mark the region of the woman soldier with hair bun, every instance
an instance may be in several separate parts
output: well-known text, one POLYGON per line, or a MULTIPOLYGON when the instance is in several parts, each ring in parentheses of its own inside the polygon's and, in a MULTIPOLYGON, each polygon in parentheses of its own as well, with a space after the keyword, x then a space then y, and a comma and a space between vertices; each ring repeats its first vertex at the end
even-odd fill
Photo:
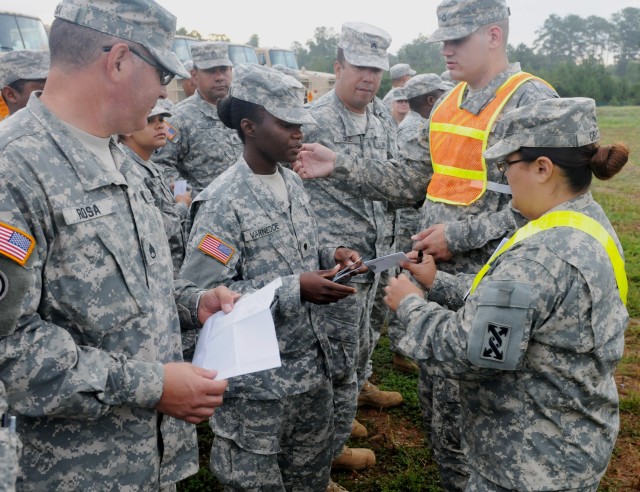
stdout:
POLYGON ((427 291, 426 295, 403 275, 391 281, 384 301, 397 312, 407 331, 399 347, 412 357, 439 365, 452 377, 459 378, 471 477, 466 491, 596 491, 609 462, 619 428, 618 397, 613 373, 623 353, 624 333, 629 317, 626 309, 627 287, 622 247, 601 206, 595 202, 589 189, 593 176, 606 180, 618 173, 629 159, 626 145, 599 146, 594 101, 583 97, 541 101, 506 113, 495 129, 502 139, 484 152, 485 159, 505 174, 512 191, 512 207, 528 219, 475 276, 453 276, 437 272, 432 256, 425 256, 421 262, 403 264, 427 291))

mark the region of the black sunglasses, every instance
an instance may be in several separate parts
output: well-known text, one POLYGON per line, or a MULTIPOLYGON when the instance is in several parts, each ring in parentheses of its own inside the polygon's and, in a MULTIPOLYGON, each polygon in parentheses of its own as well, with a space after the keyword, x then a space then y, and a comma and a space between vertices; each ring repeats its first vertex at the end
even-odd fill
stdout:
MULTIPOLYGON (((168 71, 154 60, 139 52, 130 46, 128 46, 129 51, 140 58, 148 64, 153 67, 157 70, 160 78, 160 83, 164 86, 168 85, 175 76, 175 74, 169 71, 168 71)), ((103 52, 110 52, 113 46, 106 46, 102 48, 103 52)))

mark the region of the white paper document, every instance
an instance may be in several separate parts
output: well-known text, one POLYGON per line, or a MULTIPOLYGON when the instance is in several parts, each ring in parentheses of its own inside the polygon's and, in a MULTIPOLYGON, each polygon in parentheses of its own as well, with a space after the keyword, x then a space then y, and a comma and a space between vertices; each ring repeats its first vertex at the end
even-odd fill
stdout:
POLYGON ((223 379, 281 366, 280 354, 273 320, 270 309, 276 290, 282 285, 282 279, 278 278, 257 291, 244 296, 235 303, 232 311, 227 314, 219 312, 210 317, 205 323, 198 338, 192 364, 207 369, 215 369, 218 373, 215 379, 223 379))
POLYGON ((183 179, 179 179, 174 182, 174 198, 175 198, 179 195, 183 194, 187 192, 187 181, 183 179))

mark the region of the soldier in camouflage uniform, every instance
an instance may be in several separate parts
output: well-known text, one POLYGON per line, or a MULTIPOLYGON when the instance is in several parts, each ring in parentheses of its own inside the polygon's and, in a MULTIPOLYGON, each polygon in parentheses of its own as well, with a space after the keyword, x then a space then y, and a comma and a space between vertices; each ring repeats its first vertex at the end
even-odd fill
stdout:
MULTIPOLYGON (((336 71, 336 87, 312 103, 309 110, 318 123, 305 132, 305 141, 323 144, 341 156, 386 161, 396 154, 395 130, 388 111, 375 96, 384 70, 388 69, 387 49, 391 40, 389 34, 376 27, 359 23, 345 23, 342 28, 337 59, 333 66, 336 71)), ((357 397, 371 373, 369 362, 377 334, 370 329, 370 315, 376 290, 377 275, 372 272, 352 278, 351 283, 357 286, 357 294, 328 307, 326 317, 327 332, 332 346, 336 429, 335 452, 338 457, 334 467, 361 469, 374 463, 375 457, 372 451, 366 449, 342 450, 351 432, 357 406, 357 397)), ((339 179, 325 178, 305 182, 305 187, 311 196, 319 226, 321 243, 333 247, 348 245, 362 253, 364 259, 370 259, 388 253, 384 243, 385 235, 386 198, 380 196, 377 201, 356 196, 342 187, 339 179)), ((382 398, 390 398, 393 406, 399 404, 402 398, 397 392, 381 392, 371 385, 366 388, 382 398)))
POLYGON ((237 130, 245 149, 237 163, 213 181, 194 201, 199 205, 193 225, 186 257, 180 276, 204 287, 222 283, 242 293, 259 288, 279 277, 282 281, 272 308, 282 363, 282 367, 231 378, 224 402, 210 422, 215 435, 210 466, 226 490, 303 490, 324 491, 328 483, 332 453, 333 399, 330 378, 330 347, 324 327, 324 312, 320 304, 334 302, 356 292, 354 288, 332 282, 337 261, 352 264, 359 254, 346 248, 321 247, 312 205, 299 177, 277 162, 294 162, 302 144, 301 126, 315 122, 302 106, 303 86, 294 78, 267 67, 245 64, 237 66, 229 97, 219 103, 220 118, 226 125, 237 130), (330 269, 318 272, 321 263, 330 269))
POLYGON ((215 178, 235 163, 242 150, 242 144, 236 133, 225 126, 218 117, 216 105, 228 92, 232 77, 232 63, 228 56, 228 44, 223 42, 207 42, 192 45, 191 50, 194 66, 191 75, 198 88, 195 94, 172 107, 172 116, 167 121, 168 144, 152 160, 162 166, 166 182, 181 178, 186 180, 192 187, 195 196, 215 178))
POLYGON ((392 100, 393 89, 398 88, 402 88, 417 72, 411 68, 409 64, 403 63, 399 63, 392 66, 389 70, 392 84, 392 88, 387 93, 382 100, 385 106, 391 111, 393 98, 392 100))
POLYGON ((415 358, 440 365, 448 376, 458 378, 465 424, 463 429, 471 475, 466 491, 596 491, 609 462, 619 428, 618 399, 613 372, 622 355, 628 315, 625 305, 628 289, 621 246, 606 215, 589 191, 592 175, 607 180, 618 172, 628 160, 628 150, 625 145, 599 146, 594 101, 586 98, 543 100, 505 114, 495 128, 496 143, 484 152, 484 158, 505 174, 513 192, 512 205, 528 220, 477 275, 455 276, 436 270, 432 257, 426 256, 422 263, 404 265, 429 292, 427 296, 403 275, 392 281, 385 299, 408 329, 400 347, 415 358), (429 300, 462 298, 470 287, 470 294, 459 311, 451 310, 429 300))
POLYGON ((9 111, 9 116, 25 106, 32 91, 43 89, 48 73, 50 60, 48 51, 32 50, 16 50, 0 54, 0 91, 9 111))
MULTIPOLYGON (((187 243, 186 222, 189 206, 192 200, 190 190, 175 197, 165 182, 159 167, 149 159, 157 149, 161 149, 166 143, 164 118, 172 115, 166 108, 168 99, 159 99, 147 118, 147 125, 145 129, 128 135, 121 135, 119 139, 125 152, 137 165, 139 169, 144 175, 145 184, 152 194, 156 205, 161 211, 165 229, 169 243, 173 265, 174 279, 183 263, 187 243)), ((186 326, 182 331, 183 360, 192 361, 199 329, 186 326)))
POLYGON ((214 373, 181 362, 180 328, 176 300, 184 317, 200 321, 234 299, 225 287, 199 295, 195 285, 183 285, 181 298, 175 299, 170 254, 160 214, 140 172, 110 136, 140 130, 158 97, 166 97, 165 84, 184 69, 170 49, 177 18, 150 0, 66 0, 58 5, 50 32, 51 68, 43 94, 33 93, 26 108, 0 126, 0 272, 8 287, 0 300, 0 380, 6 388, 9 412, 17 417, 17 431, 23 443, 18 490, 99 490, 103 488, 149 490, 175 487, 174 483, 198 471, 197 443, 193 424, 209 417, 221 402, 226 381, 213 381, 214 373))
MULTIPOLYGON (((422 161, 430 179, 432 169, 426 149, 422 145, 419 139, 421 129, 428 125, 428 119, 432 108, 441 95, 453 86, 442 81, 437 74, 418 74, 408 80, 403 89, 404 95, 409 101, 410 112, 398 126, 397 139, 399 150, 404 159, 410 159, 418 162, 422 161)), ((396 209, 394 233, 395 237, 395 247, 397 251, 410 252, 414 243, 411 238, 419 229, 420 210, 413 207, 396 209)), ((398 325, 397 318, 394 313, 389 313, 388 322, 388 334, 391 348, 394 353, 393 360, 393 367, 401 371, 411 373, 419 371, 416 364, 398 352, 397 345, 403 331, 398 325)))
MULTIPOLYGON (((492 121, 512 109, 540 100, 557 97, 556 92, 543 81, 522 72, 518 63, 509 64, 506 51, 509 10, 504 0, 445 0, 437 7, 439 28, 428 40, 432 42, 443 41, 443 53, 450 74, 461 83, 437 102, 431 114, 430 127, 423 127, 423 141, 429 161, 439 170, 431 179, 422 211, 422 231, 412 237, 416 242, 413 248, 434 256, 441 270, 450 273, 475 273, 482 267, 501 239, 516 227, 508 204, 510 198, 509 189, 502 181, 502 176, 494 167, 486 166, 482 160, 481 149, 495 142, 490 126, 492 121), (433 124, 439 113, 443 115, 438 122, 470 127, 474 121, 482 121, 482 137, 468 136, 464 144, 457 144, 464 132, 447 134, 437 146, 430 148, 430 134, 440 129, 433 124), (447 170, 462 167, 461 161, 468 162, 464 165, 481 171, 472 178, 457 179, 459 169, 447 170), (448 196, 449 190, 472 189, 476 198, 461 200, 448 196), (434 159, 434 149, 440 152, 434 159), (458 96, 462 102, 457 106, 458 96), (461 149, 456 155, 455 147, 461 149)), ((419 393, 428 434, 431 430, 431 440, 443 484, 449 490, 464 490, 468 472, 460 439, 460 429, 466 425, 461 422, 457 382, 452 379, 443 378, 438 367, 430 367, 425 362, 422 366, 419 393)))
POLYGON ((184 259, 186 240, 184 229, 184 225, 191 202, 191 192, 188 191, 175 197, 163 179, 160 171, 155 163, 150 160, 154 151, 163 147, 166 143, 166 136, 164 122, 164 117, 170 117, 171 113, 158 102, 147 117, 147 125, 145 129, 128 135, 120 135, 119 140, 123 145, 123 150, 138 166, 140 170, 145 176, 145 184, 153 195, 155 203, 162 213, 163 222, 169 243, 173 265, 174 277, 178 273, 184 259))

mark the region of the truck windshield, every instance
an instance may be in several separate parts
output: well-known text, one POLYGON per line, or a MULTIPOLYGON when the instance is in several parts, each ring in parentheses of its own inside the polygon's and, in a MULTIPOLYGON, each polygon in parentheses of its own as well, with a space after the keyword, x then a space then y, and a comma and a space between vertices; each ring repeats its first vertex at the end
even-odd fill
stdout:
POLYGON ((284 50, 269 50, 270 61, 272 66, 276 64, 280 64, 298 71, 298 67, 295 55, 292 51, 284 50))
POLYGON ((0 13, 0 51, 7 51, 24 49, 43 50, 48 50, 48 37, 44 25, 39 19, 6 13, 0 13))
POLYGON ((247 63, 258 64, 258 60, 256 52, 254 48, 250 46, 234 45, 228 45, 228 51, 229 57, 234 64, 247 63))

